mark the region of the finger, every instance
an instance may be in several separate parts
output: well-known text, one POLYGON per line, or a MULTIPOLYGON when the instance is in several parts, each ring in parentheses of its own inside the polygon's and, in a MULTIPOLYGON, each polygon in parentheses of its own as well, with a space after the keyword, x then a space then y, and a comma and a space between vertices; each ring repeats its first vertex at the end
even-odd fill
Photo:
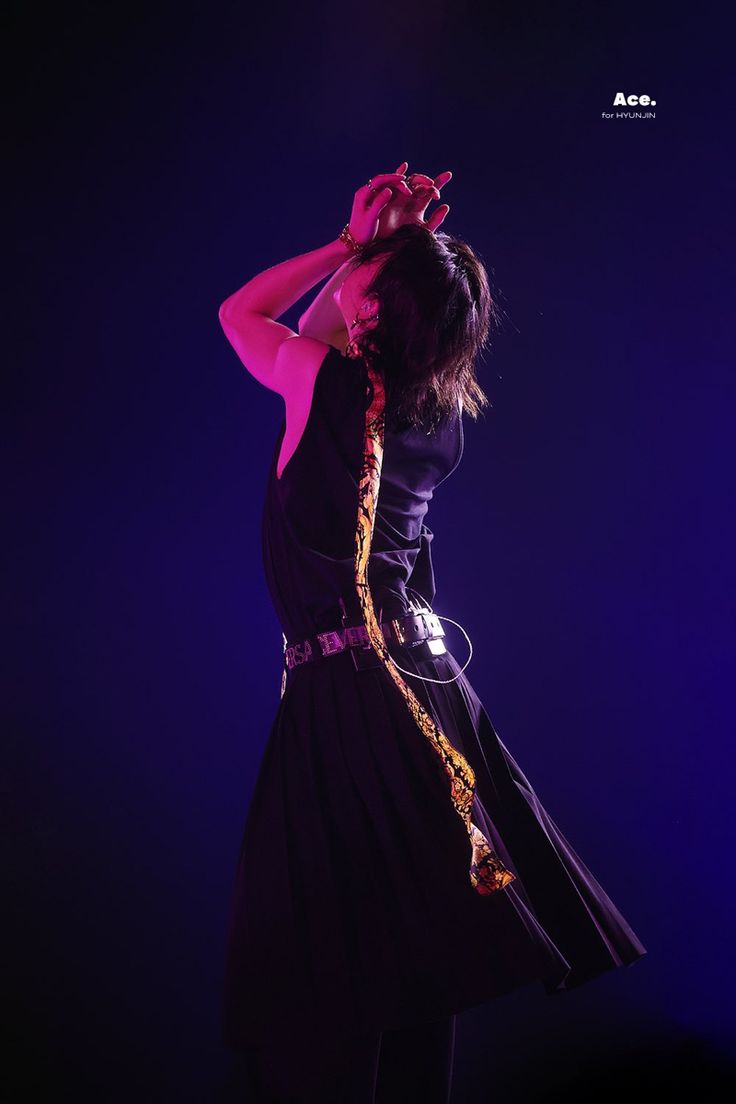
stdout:
POLYGON ((391 199, 392 195, 392 188, 386 187, 381 190, 377 191, 368 205, 368 210, 377 215, 388 203, 391 199))
POLYGON ((428 185, 440 189, 451 179, 453 175, 451 171, 446 171, 433 178, 427 175, 418 173, 413 173, 408 177, 408 181, 411 187, 415 190, 420 185, 428 185))
POLYGON ((403 177, 398 174, 383 174, 380 176, 372 178, 370 185, 365 185, 363 189, 366 205, 370 206, 374 201, 376 194, 380 193, 381 189, 379 185, 383 182, 387 182, 397 196, 402 198, 411 199, 413 193, 403 177))
POLYGON ((450 209, 449 205, 443 204, 434 211, 426 223, 427 228, 433 232, 436 231, 444 220, 450 209))
POLYGON ((403 161, 398 167, 396 171, 399 174, 404 175, 408 167, 408 161, 403 161))
POLYGON ((434 181, 429 177, 423 174, 413 174, 409 180, 409 185, 414 195, 424 197, 430 194, 439 200, 440 196, 439 190, 435 186, 434 181))
POLYGON ((404 182, 404 177, 402 173, 394 173, 380 174, 371 178, 372 186, 378 190, 383 186, 387 185, 397 186, 399 183, 404 182))
POLYGON ((440 199, 440 192, 433 184, 429 185, 421 185, 414 188, 413 193, 414 204, 411 206, 418 206, 424 209, 432 199, 440 199))
POLYGON ((413 192, 407 183, 403 180, 399 180, 398 183, 392 186, 392 194, 397 198, 410 200, 413 196, 413 192))

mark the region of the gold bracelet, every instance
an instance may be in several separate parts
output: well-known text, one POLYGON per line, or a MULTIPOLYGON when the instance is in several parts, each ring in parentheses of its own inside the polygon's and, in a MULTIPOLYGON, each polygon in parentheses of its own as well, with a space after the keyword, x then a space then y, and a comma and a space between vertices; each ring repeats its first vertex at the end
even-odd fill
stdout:
POLYGON ((362 254, 365 247, 364 245, 356 241, 349 228, 349 224, 347 223, 339 235, 339 240, 349 248, 354 253, 358 256, 362 254))

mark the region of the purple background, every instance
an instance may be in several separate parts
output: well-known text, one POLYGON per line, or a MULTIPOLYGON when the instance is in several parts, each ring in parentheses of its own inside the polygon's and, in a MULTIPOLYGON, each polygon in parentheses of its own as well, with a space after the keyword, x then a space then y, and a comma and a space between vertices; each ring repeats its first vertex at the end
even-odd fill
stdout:
MULTIPOLYGON (((97 1102, 237 1100, 237 1072, 219 1042, 220 977, 228 899, 247 805, 278 700, 282 639, 261 578, 260 505, 283 402, 246 374, 218 326, 218 304, 259 270, 335 238, 348 218, 355 188, 408 158, 410 171, 455 172, 443 195, 453 207, 443 228, 472 242, 490 267, 507 320, 480 372, 494 405, 479 423, 466 422, 465 460, 431 506, 438 611, 463 623, 476 649, 467 673, 540 798, 650 950, 644 960, 553 1001, 534 986, 460 1017, 453 1102, 587 1100, 600 1084, 703 1090, 728 1075, 734 1055, 732 696, 725 677, 733 635, 733 294, 732 181, 723 154, 731 132, 730 39, 706 3, 690 10, 553 5, 519 12, 473 3, 336 4, 267 6, 258 14, 239 4, 78 6, 50 16, 15 7, 11 131, 17 246, 8 267, 6 342, 13 349, 3 431, 10 661, 5 664, 11 776, 7 786, 12 1014, 28 1090, 45 1084, 97 1102), (656 98, 656 120, 602 120, 617 90, 656 98)), ((461 634, 446 626, 457 657, 466 655, 461 634)), ((306 300, 282 319, 295 326, 306 300)))

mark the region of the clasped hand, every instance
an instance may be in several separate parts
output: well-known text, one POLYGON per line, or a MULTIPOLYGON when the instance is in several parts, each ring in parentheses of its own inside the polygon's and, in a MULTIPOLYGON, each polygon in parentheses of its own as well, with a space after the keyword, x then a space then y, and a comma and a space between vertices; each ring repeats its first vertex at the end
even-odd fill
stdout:
POLYGON ((360 244, 367 244, 377 237, 388 237, 401 226, 410 223, 421 225, 433 232, 441 225, 450 209, 448 204, 442 204, 434 210, 428 219, 424 217, 429 204, 440 197, 440 190, 452 177, 452 172, 446 171, 434 178, 415 172, 406 180, 407 162, 402 162, 395 173, 381 174, 372 178, 371 187, 364 185, 356 191, 349 226, 351 233, 360 244))

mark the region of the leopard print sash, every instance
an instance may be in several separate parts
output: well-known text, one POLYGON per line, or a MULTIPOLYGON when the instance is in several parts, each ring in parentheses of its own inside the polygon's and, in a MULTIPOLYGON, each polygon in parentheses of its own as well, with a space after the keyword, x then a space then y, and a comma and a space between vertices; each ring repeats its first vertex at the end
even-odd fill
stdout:
POLYGON ((365 362, 372 387, 372 398, 366 410, 355 550, 355 581, 362 614, 372 646, 404 698, 415 721, 440 759, 450 782, 450 795, 454 808, 465 824, 472 849, 469 873, 472 886, 481 896, 505 888, 516 876, 505 867, 481 831, 470 819, 475 790, 475 775, 469 763, 449 741, 398 672, 388 650, 376 616, 367 578, 367 573, 382 469, 385 421, 385 390, 382 376, 370 363, 365 362))

